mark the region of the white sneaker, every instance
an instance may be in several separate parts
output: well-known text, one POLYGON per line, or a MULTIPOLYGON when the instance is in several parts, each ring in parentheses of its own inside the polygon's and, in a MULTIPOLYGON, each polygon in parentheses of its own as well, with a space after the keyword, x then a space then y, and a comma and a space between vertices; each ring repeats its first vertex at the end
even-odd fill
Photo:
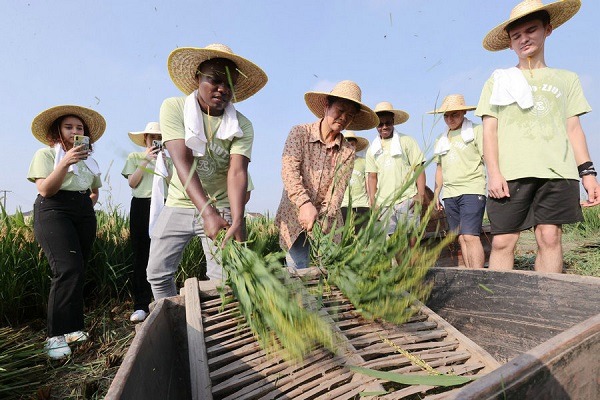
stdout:
POLYGON ((89 338, 88 334, 86 332, 80 331, 76 331, 74 332, 68 333, 64 335, 65 340, 67 344, 76 343, 80 343, 88 340, 89 338))
POLYGON ((57 360, 67 357, 71 355, 71 350, 66 341, 64 335, 59 336, 55 336, 47 339, 45 346, 45 349, 49 358, 57 360))
POLYGON ((130 321, 133 322, 141 322, 145 320, 148 315, 148 313, 143 310, 136 310, 131 314, 130 319, 130 321))

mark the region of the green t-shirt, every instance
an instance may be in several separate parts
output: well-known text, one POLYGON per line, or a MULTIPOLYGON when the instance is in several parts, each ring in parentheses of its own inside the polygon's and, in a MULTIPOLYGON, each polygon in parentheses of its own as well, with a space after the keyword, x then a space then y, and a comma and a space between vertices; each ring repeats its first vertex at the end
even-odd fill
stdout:
POLYGON ((350 179, 341 204, 341 207, 349 207, 350 196, 352 200, 352 207, 369 207, 368 195, 366 190, 365 167, 365 158, 360 157, 356 157, 354 162, 353 169, 350 179))
POLYGON ((450 149, 446 154, 436 156, 435 161, 442 166, 443 185, 442 199, 460 196, 466 194, 486 195, 486 180, 483 159, 483 130, 481 125, 473 125, 473 129, 475 138, 471 142, 465 143, 461 136, 461 128, 446 133, 450 143, 450 149))
MULTIPOLYGON (((79 161, 76 165, 78 168, 78 174, 71 172, 67 172, 64 180, 59 190, 74 191, 81 191, 98 188, 102 186, 100 175, 94 175, 86 165, 84 161, 79 161)), ((29 181, 34 182, 38 179, 45 179, 53 172, 56 153, 54 148, 47 147, 38 150, 32 159, 27 177, 29 181)))
POLYGON ((398 134, 400 142, 401 154, 392 156, 391 151, 391 142, 393 138, 381 140, 382 148, 375 156, 370 147, 367 152, 365 173, 376 173, 378 178, 377 185, 376 197, 375 201, 377 205, 384 206, 389 206, 394 204, 398 204, 416 195, 417 191, 416 182, 406 187, 400 198, 394 201, 399 192, 411 178, 418 167, 425 161, 424 156, 416 140, 409 136, 404 134, 398 134))
MULTIPOLYGON (((143 173, 142 178, 137 187, 132 188, 132 196, 138 198, 150 198, 152 193, 152 189, 154 174, 155 163, 152 161, 147 164, 143 173)), ((138 167, 144 160, 146 153, 144 152, 131 152, 128 156, 126 163, 121 173, 125 178, 127 178, 136 171, 138 167)), ((170 158, 165 157, 168 170, 172 170, 172 162, 170 158)))
POLYGON ((528 70, 522 71, 533 92, 534 107, 523 110, 516 103, 506 106, 491 106, 489 102, 494 82, 492 77, 485 83, 475 115, 482 116, 487 115, 498 119, 498 150, 500 171, 506 180, 512 180, 529 177, 552 179, 562 178, 579 179, 572 147, 567 134, 567 118, 590 112, 591 108, 584 96, 578 76, 570 71, 550 68, 532 69, 533 78, 528 70))
MULTIPOLYGON (((223 116, 213 117, 203 114, 205 133, 209 142, 206 147, 205 156, 195 157, 197 163, 196 172, 207 195, 216 200, 216 207, 229 207, 229 201, 227 191, 227 176, 231 154, 237 154, 242 155, 250 159, 254 134, 251 122, 241 113, 237 111, 237 118, 244 136, 230 140, 223 140, 211 137, 217 132, 223 116)), ((160 123, 163 142, 185 138, 183 111, 184 107, 185 97, 167 98, 163 103, 160 110, 160 123)), ((176 171, 173 172, 168 191, 166 205, 171 207, 194 208, 194 205, 187 195, 176 171)))

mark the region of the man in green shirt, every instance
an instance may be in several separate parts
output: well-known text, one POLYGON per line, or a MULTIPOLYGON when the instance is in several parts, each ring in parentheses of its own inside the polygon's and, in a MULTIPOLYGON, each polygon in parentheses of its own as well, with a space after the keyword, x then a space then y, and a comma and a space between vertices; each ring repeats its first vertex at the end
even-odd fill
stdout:
POLYGON ((434 158, 437 163, 435 179, 434 201, 438 210, 444 209, 450 230, 458 234, 458 238, 464 263, 467 268, 483 268, 485 259, 483 247, 480 240, 480 235, 486 200, 485 193, 486 185, 483 161, 483 141, 481 125, 475 125, 465 117, 467 111, 474 110, 475 106, 467 106, 463 96, 459 94, 447 95, 439 108, 428 113, 437 114, 442 114, 448 129, 436 141, 434 148, 434 158), (444 203, 443 208, 440 201, 440 191, 444 203))
POLYGON ((367 152, 365 170, 368 177, 368 193, 371 207, 380 209, 382 216, 389 216, 388 234, 392 234, 396 229, 398 225, 406 222, 413 217, 413 209, 416 202, 422 203, 425 193, 425 185, 426 179, 424 169, 414 179, 414 175, 425 161, 424 156, 415 139, 407 135, 396 132, 394 126, 403 123, 408 120, 409 116, 405 111, 394 109, 390 102, 382 102, 376 105, 375 110, 380 122, 377 127, 378 135, 372 143, 367 152))
POLYGON ((155 299, 176 295, 175 276, 184 248, 192 237, 200 236, 207 261, 207 276, 211 279, 223 279, 223 272, 219 262, 215 257, 216 249, 213 241, 220 230, 226 230, 225 239, 246 240, 243 225, 244 209, 248 186, 248 164, 250 160, 254 133, 251 122, 233 107, 233 102, 245 100, 260 90, 267 83, 267 76, 260 68, 248 60, 233 53, 229 47, 217 43, 201 48, 178 48, 169 55, 168 68, 172 80, 187 96, 166 99, 161 106, 160 120, 163 142, 171 156, 175 170, 169 185, 167 201, 151 232, 151 246, 147 274, 155 299))
POLYGON ((562 273, 563 261, 561 238, 563 224, 582 221, 579 194, 579 177, 589 196, 582 206, 593 206, 600 203, 600 188, 596 179, 596 172, 591 161, 579 116, 592 110, 584 97, 578 76, 572 72, 547 67, 544 55, 546 39, 552 31, 572 17, 580 8, 581 0, 565 0, 543 5, 540 0, 519 3, 512 11, 510 18, 488 33, 483 43, 486 50, 495 51, 511 48, 518 57, 518 66, 508 69, 496 70, 483 89, 476 113, 483 118, 484 157, 488 173, 488 212, 493 236, 490 268, 508 270, 513 268, 515 247, 521 231, 533 227, 538 247, 535 270, 545 272, 562 273))

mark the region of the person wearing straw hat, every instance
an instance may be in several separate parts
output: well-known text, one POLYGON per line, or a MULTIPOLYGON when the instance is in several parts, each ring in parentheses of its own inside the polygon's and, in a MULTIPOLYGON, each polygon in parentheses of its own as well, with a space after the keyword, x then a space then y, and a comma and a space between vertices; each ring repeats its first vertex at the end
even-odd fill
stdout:
MULTIPOLYGON (((149 229, 150 223, 151 203, 153 192, 153 183, 155 175, 159 173, 155 167, 157 162, 163 163, 162 170, 171 171, 172 167, 169 158, 165 157, 162 150, 160 126, 158 122, 149 122, 143 131, 128 132, 128 135, 132 142, 141 147, 146 148, 141 152, 133 152, 129 154, 121 174, 127 179, 132 191, 132 198, 130 206, 130 238, 133 255, 133 264, 132 289, 134 304, 134 310, 130 317, 131 322, 141 322, 147 317, 152 296, 152 292, 146 276, 150 245, 149 229), (160 153, 160 160, 156 160, 160 153)), ((164 198, 162 194, 159 200, 164 203, 164 198)), ((165 194, 167 189, 163 187, 161 192, 165 194)), ((163 178, 169 179, 169 174, 163 178)), ((158 183, 164 185, 163 181, 158 183)))
POLYGON ((463 94, 453 94, 445 97, 440 107, 428 114, 442 114, 447 127, 446 131, 436 140, 434 147, 434 159, 437 163, 435 179, 434 200, 438 211, 445 209, 449 229, 457 234, 464 262, 467 268, 483 268, 485 260, 484 250, 480 240, 481 227, 486 203, 486 182, 483 161, 483 138, 481 125, 475 125, 465 116, 467 111, 474 110, 476 106, 466 106, 463 94), (444 203, 443 207, 440 200, 440 192, 444 203))
POLYGON ((484 155, 488 179, 488 199, 487 210, 493 235, 490 268, 507 270, 513 268, 515 247, 521 230, 534 228, 538 248, 535 264, 536 271, 561 273, 563 268, 562 245, 562 225, 582 221, 578 182, 580 178, 589 198, 581 204, 586 207, 600 204, 600 190, 579 117, 592 110, 585 97, 577 74, 569 71, 547 67, 545 59, 545 48, 548 36, 557 28, 576 14, 581 5, 580 0, 566 0, 545 4, 538 0, 525 0, 514 7, 508 20, 491 30, 484 38, 483 45, 487 50, 497 51, 509 48, 515 52, 518 62, 516 67, 496 70, 484 85, 476 112, 483 119, 484 155))
POLYGON ((46 146, 35 153, 30 165, 27 179, 35 183, 39 193, 34 204, 34 234, 48 260, 52 273, 52 277, 48 303, 48 338, 44 348, 51 359, 65 358, 71 354, 69 344, 88 340, 88 335, 84 332, 83 291, 85 265, 89 258, 96 235, 97 224, 94 206, 98 198, 98 189, 101 185, 100 172, 97 162, 90 156, 93 144, 103 135, 106 124, 104 118, 96 111, 76 105, 62 105, 47 109, 35 117, 31 127, 33 135, 46 146), (74 145, 76 135, 88 137, 89 144, 74 145))
POLYGON ((160 111, 160 125, 164 144, 172 159, 175 170, 169 185, 167 200, 152 230, 150 252, 147 274, 155 300, 177 294, 175 276, 185 246, 195 235, 200 237, 206 257, 208 279, 223 279, 223 269, 214 255, 216 251, 214 240, 219 231, 226 230, 225 240, 234 239, 240 241, 246 239, 243 227, 245 202, 248 185, 248 164, 250 160, 254 135, 252 124, 244 115, 235 109, 233 103, 243 101, 258 92, 267 82, 267 76, 262 69, 247 59, 234 53, 229 47, 222 44, 213 44, 202 48, 186 47, 174 49, 168 57, 168 68, 171 79, 186 96, 169 98, 163 102, 160 111))
POLYGON ((280 246, 287 251, 286 260, 288 267, 298 269, 309 267, 310 246, 307 235, 318 220, 326 233, 335 226, 339 227, 343 224, 340 206, 350 177, 355 156, 355 148, 342 136, 343 129, 364 130, 373 128, 377 123, 377 116, 372 110, 361 102, 361 88, 354 82, 346 80, 337 83, 330 92, 307 92, 304 97, 308 108, 319 119, 312 123, 294 126, 291 130, 284 146, 282 158, 282 168, 283 192, 276 216, 275 222, 280 232, 280 246))
POLYGON ((366 216, 370 209, 366 184, 364 151, 369 145, 369 141, 365 138, 356 135, 354 131, 345 131, 343 134, 345 139, 355 148, 355 159, 351 176, 341 204, 341 210, 344 223, 346 223, 348 216, 349 206, 358 222, 355 226, 355 232, 358 233, 358 231, 366 222, 366 216))
POLYGON ((422 203, 425 195, 425 186, 426 178, 422 165, 425 161, 424 155, 415 139, 407 135, 397 132, 394 127, 407 121, 410 116, 404 111, 395 109, 390 102, 385 101, 376 104, 375 111, 379 119, 377 128, 378 134, 367 151, 365 169, 367 174, 369 199, 372 208, 377 207, 382 217, 389 216, 388 234, 392 234, 397 228, 399 223, 413 220, 415 203, 422 203))

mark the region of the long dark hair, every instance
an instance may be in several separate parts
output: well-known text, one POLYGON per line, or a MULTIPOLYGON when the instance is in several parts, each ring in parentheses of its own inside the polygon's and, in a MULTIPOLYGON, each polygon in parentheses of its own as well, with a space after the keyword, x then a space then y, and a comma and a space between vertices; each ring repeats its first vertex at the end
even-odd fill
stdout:
MULTIPOLYGON (((65 118, 72 117, 76 118, 82 122, 84 130, 84 136, 90 137, 89 129, 87 125, 83 119, 77 115, 73 114, 66 114, 56 119, 51 125, 49 129, 46 134, 46 139, 51 145, 55 145, 57 143, 61 143, 65 151, 66 151, 65 145, 64 145, 60 131, 60 127, 65 118)), ((91 140, 89 146, 90 152, 92 149, 92 145, 91 140)))

